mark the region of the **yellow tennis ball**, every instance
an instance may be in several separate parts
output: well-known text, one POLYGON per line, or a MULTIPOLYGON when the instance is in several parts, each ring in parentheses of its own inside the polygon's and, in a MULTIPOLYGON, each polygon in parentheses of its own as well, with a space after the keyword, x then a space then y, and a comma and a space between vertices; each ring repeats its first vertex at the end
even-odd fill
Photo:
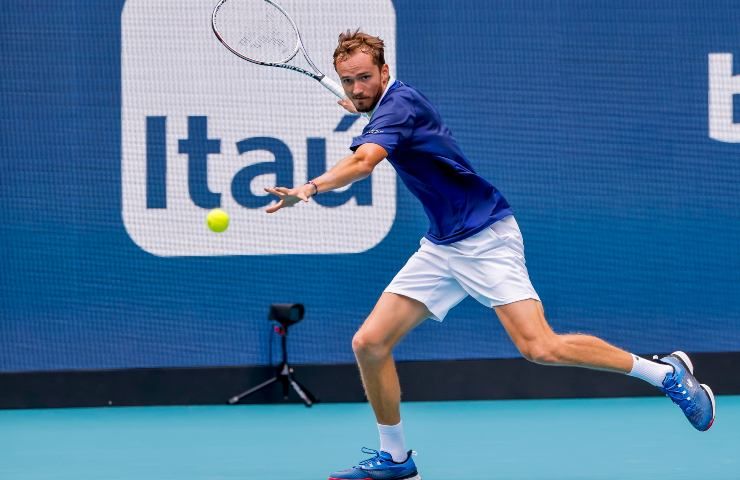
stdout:
POLYGON ((208 228, 215 232, 221 232, 225 231, 228 227, 229 223, 229 215, 223 210, 218 208, 210 211, 206 217, 206 221, 208 228))

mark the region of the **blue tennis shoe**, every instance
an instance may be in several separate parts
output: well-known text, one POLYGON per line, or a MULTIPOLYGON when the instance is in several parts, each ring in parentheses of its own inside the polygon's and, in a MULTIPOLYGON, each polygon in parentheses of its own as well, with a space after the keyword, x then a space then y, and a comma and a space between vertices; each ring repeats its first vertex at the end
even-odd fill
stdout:
POLYGON ((413 452, 409 451, 406 460, 400 463, 394 462, 390 454, 383 451, 378 451, 363 447, 362 452, 368 455, 373 455, 372 457, 362 461, 357 465, 349 469, 335 472, 329 475, 329 480, 421 480, 414 462, 412 458, 413 452))
POLYGON ((666 375, 661 389, 675 404, 679 406, 689 421, 697 430, 706 431, 712 426, 715 416, 716 409, 714 395, 710 388, 704 384, 699 384, 693 374, 693 364, 684 352, 678 351, 658 360, 673 367, 673 373, 666 375))

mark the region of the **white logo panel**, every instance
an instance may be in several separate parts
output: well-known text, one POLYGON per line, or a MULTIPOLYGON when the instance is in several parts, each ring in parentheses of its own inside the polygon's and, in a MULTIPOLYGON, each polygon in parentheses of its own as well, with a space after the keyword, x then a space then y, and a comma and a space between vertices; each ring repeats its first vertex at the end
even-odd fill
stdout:
POLYGON ((740 94, 740 75, 733 75, 733 55, 729 53, 709 53, 709 137, 723 142, 740 143, 740 123, 734 123, 733 97, 740 94))
MULTIPOLYGON (((154 255, 173 256, 358 253, 374 247, 387 235, 394 221, 396 209, 396 174, 387 162, 382 162, 368 180, 357 182, 341 191, 322 194, 314 201, 268 215, 263 211, 268 200, 262 189, 267 185, 301 185, 350 153, 347 147, 367 122, 363 119, 352 121, 336 103, 336 98, 317 82, 293 71, 251 64, 232 55, 216 40, 210 28, 211 3, 200 0, 163 1, 127 0, 122 15, 122 211, 125 229, 136 244, 154 255), (222 233, 210 232, 204 221, 209 210, 220 206, 232 216, 229 229, 222 233)), ((386 40, 386 63, 395 66, 395 13, 391 0, 351 1, 346 2, 285 0, 280 3, 296 21, 311 59, 323 72, 336 79, 331 59, 339 32, 360 27, 364 30, 386 40)))

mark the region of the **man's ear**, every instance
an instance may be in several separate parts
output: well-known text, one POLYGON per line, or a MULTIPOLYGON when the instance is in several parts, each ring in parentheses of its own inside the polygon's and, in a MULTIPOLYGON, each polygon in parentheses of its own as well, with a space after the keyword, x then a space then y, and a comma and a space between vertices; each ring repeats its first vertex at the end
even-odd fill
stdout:
POLYGON ((384 64, 381 68, 381 78, 383 83, 386 84, 389 80, 390 75, 389 74, 389 68, 388 64, 384 64))

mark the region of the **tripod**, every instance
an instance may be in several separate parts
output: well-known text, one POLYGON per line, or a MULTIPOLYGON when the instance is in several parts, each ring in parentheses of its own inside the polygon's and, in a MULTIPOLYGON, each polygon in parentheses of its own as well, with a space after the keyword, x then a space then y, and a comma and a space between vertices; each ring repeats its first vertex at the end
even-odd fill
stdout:
POLYGON ((275 376, 262 383, 240 393, 232 397, 228 400, 228 404, 235 404, 242 400, 243 398, 263 389, 276 382, 280 382, 282 386, 283 398, 288 400, 289 390, 291 387, 301 399, 306 407, 310 407, 316 402, 316 398, 308 389, 295 379, 293 372, 293 368, 288 364, 287 347, 287 343, 288 327, 298 322, 302 319, 304 311, 303 305, 299 304, 272 304, 268 319, 276 321, 282 325, 279 327, 275 326, 275 330, 281 338, 282 362, 277 368, 275 376))

